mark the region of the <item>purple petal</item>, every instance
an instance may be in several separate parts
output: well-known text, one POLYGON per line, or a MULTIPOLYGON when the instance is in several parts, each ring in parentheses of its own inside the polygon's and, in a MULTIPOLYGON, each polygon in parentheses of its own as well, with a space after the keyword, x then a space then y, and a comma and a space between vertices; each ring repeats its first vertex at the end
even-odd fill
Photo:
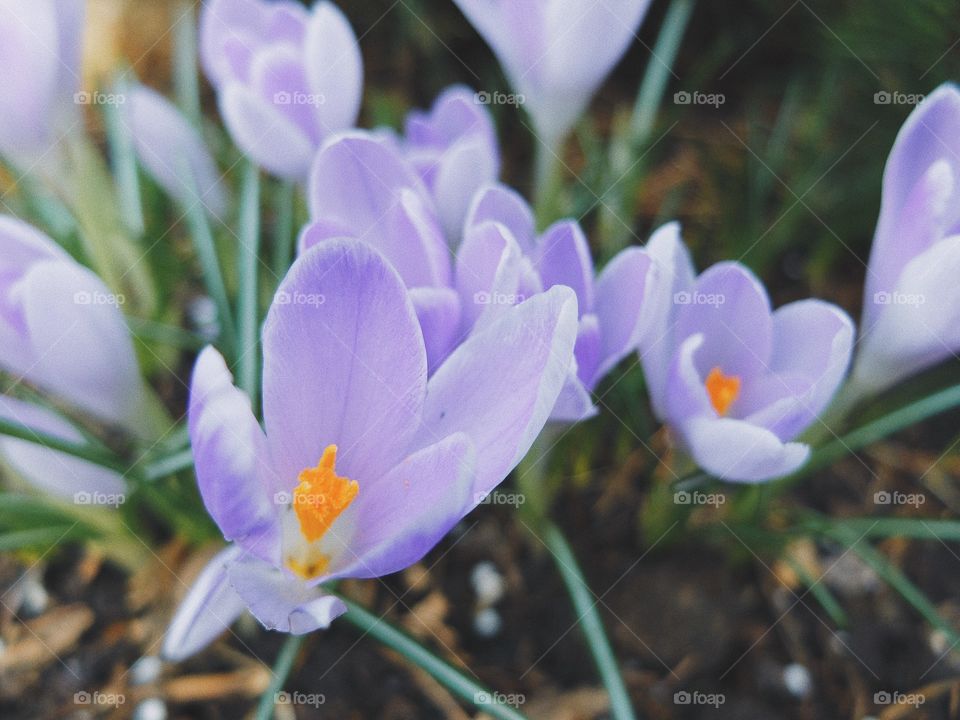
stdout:
POLYGON ((465 434, 458 433, 410 455, 380 479, 361 487, 357 500, 356 532, 341 560, 348 565, 334 571, 334 577, 373 578, 397 572, 419 561, 476 503, 473 497, 473 480, 476 460, 471 442, 465 434))
POLYGON ((526 453, 550 415, 570 370, 577 329, 576 298, 569 288, 555 287, 506 311, 493 323, 468 337, 441 366, 430 380, 418 442, 421 448, 456 432, 466 432, 476 447, 477 465, 474 493, 485 494, 498 484, 526 453))
POLYGON ((360 482, 381 476, 406 454, 419 417, 426 388, 426 353, 417 317, 400 277, 379 254, 360 241, 331 240, 311 249, 298 258, 280 286, 263 329, 263 403, 266 432, 273 462, 281 478, 292 488, 301 469, 315 466, 327 445, 338 444, 338 472, 360 482))
MULTIPOLYGON (((123 477, 117 473, 94 464, 63 453, 50 450, 36 443, 4 436, 0 440, 0 451, 12 469, 33 485, 48 493, 69 500, 79 502, 78 493, 91 497, 110 496, 119 500, 126 493, 126 484, 123 477)), ((82 434, 66 420, 47 409, 6 396, 0 396, 0 418, 22 424, 34 430, 46 433, 70 442, 81 443, 85 440, 82 434)), ((98 502, 94 497, 90 502, 98 502)))
POLYGON ((460 337, 461 313, 461 303, 459 295, 451 288, 413 288, 408 292, 416 312, 424 338, 427 354, 428 374, 432 374, 435 369, 439 366, 456 344, 460 337))
POLYGON ((183 185, 181 163, 191 170, 197 194, 206 209, 215 217, 222 218, 226 211, 227 200, 216 165, 201 136, 173 104, 151 89, 137 85, 130 89, 128 97, 129 105, 126 116, 139 161, 165 192, 184 204, 193 203, 194 191, 183 185))
POLYGON ((249 398, 232 384, 232 377, 221 355, 211 347, 207 347, 197 359, 190 388, 188 422, 198 484, 205 506, 227 540, 236 542, 248 552, 267 561, 280 563, 280 523, 277 506, 272 501, 273 493, 283 491, 283 483, 274 475, 267 456, 265 437, 251 409, 249 398))
POLYGON ((765 290, 757 278, 741 264, 723 261, 711 267, 698 278, 691 292, 675 299, 679 307, 674 337, 681 339, 697 334, 704 335, 703 347, 698 354, 698 369, 703 377, 714 367, 719 367, 726 375, 735 375, 745 381, 764 372, 769 364, 773 341, 773 325, 769 300, 765 290))
POLYGON ((594 271, 589 246, 581 228, 576 221, 564 220, 553 224, 546 230, 537 243, 537 258, 535 264, 545 289, 556 285, 565 285, 573 289, 577 296, 580 316, 593 311, 594 299, 593 275, 594 271))
POLYGON ((410 287, 450 284, 450 260, 446 242, 421 181, 392 144, 367 133, 353 132, 333 139, 326 144, 315 159, 310 176, 309 202, 311 218, 337 228, 372 245, 392 263, 410 287))
POLYGON ((590 381, 593 385, 624 358, 639 348, 651 325, 652 319, 647 303, 647 298, 651 291, 648 283, 653 262, 649 254, 641 248, 632 247, 622 251, 607 264, 599 276, 596 285, 596 299, 593 310, 598 319, 601 339, 600 360, 590 381))
POLYGON ((473 329, 481 319, 492 320, 505 310, 521 301, 519 288, 523 256, 520 248, 505 226, 490 222, 469 227, 457 256, 455 274, 456 286, 460 296, 464 332, 473 329))
POLYGON ((315 5, 308 23, 304 51, 306 76, 311 93, 322 99, 321 103, 315 107, 317 122, 324 136, 353 127, 359 113, 363 87, 363 70, 361 53, 353 30, 344 14, 332 3, 325 0, 315 5))
POLYGON ((516 191, 502 184, 495 184, 478 191, 474 199, 465 223, 466 229, 489 221, 496 222, 506 226, 520 246, 525 255, 532 254, 535 247, 535 223, 532 211, 527 203, 516 191))
POLYGON ((581 316, 575 350, 575 356, 577 364, 577 375, 585 385, 591 389, 595 386, 602 357, 602 339, 599 321, 596 315, 589 313, 581 316))
POLYGON ((254 616, 268 629, 299 635, 326 628, 338 616, 348 609, 338 597, 323 594, 318 590, 309 586, 305 582, 261 561, 246 556, 230 566, 228 573, 229 581, 254 616))
POLYGON ((234 141, 243 152, 269 173, 289 180, 300 181, 306 177, 315 148, 310 139, 296 124, 277 111, 273 104, 264 100, 251 90, 237 83, 230 83, 221 92, 219 98, 221 115, 234 141))
POLYGON ((179 662, 200 651, 226 630, 246 610, 246 605, 228 582, 227 569, 238 558, 240 551, 236 546, 230 545, 213 557, 191 586, 178 608, 165 635, 161 653, 167 661, 179 662))

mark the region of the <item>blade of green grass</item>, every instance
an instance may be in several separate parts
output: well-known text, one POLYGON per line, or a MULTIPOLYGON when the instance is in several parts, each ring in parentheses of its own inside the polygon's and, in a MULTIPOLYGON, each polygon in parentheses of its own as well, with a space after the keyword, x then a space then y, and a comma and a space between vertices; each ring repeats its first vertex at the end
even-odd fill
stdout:
POLYGON ((76 443, 5 418, 0 418, 0 435, 16 438, 40 445, 87 461, 122 474, 128 474, 130 469, 127 463, 117 457, 107 449, 87 443, 76 443))
POLYGON ((240 340, 238 351, 238 386, 246 392, 255 407, 257 396, 257 372, 259 355, 258 344, 259 313, 258 288, 260 221, 260 182, 258 168, 252 162, 247 162, 244 170, 240 202, 239 255, 239 274, 240 282, 237 306, 240 340))
POLYGON ((262 695, 253 720, 271 720, 274 712, 277 696, 285 683, 306 636, 298 635, 290 635, 286 640, 279 653, 273 668, 273 677, 268 687, 262 695))
POLYGON ((174 29, 173 76, 174 88, 178 106, 195 126, 199 128, 201 121, 201 114, 199 84, 197 66, 197 23, 195 9, 197 3, 181 1, 176 10, 177 16, 174 29))
MULTIPOLYGON (((119 199, 121 221, 134 238, 140 238, 145 230, 145 226, 137 159, 132 135, 128 124, 122 120, 122 105, 115 103, 104 103, 103 108, 104 121, 116 194, 119 199)), ((119 97, 125 97, 129 84, 123 80, 123 74, 119 74, 114 83, 114 92, 119 97)))
POLYGON ((282 182, 275 187, 274 204, 276 215, 272 263, 273 272, 278 279, 283 278, 291 265, 295 240, 294 225, 295 200, 296 196, 296 185, 291 182, 282 182))

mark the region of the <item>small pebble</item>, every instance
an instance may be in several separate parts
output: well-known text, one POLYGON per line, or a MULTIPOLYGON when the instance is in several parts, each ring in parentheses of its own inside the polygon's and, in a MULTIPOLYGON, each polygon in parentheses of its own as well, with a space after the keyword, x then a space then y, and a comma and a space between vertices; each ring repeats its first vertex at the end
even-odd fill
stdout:
POLYGON ((150 698, 141 702, 135 709, 133 715, 133 720, 167 720, 168 714, 166 705, 163 700, 156 698, 150 698))
POLYGON ((796 663, 792 663, 784 668, 782 678, 784 685, 790 694, 799 699, 804 699, 809 696, 812 690, 812 679, 809 670, 803 665, 796 663))
POLYGON ((141 685, 153 683, 159 678, 162 670, 163 663, 157 656, 144 656, 133 665, 130 672, 131 683, 135 685, 141 685))
POLYGON ((495 604, 502 598, 505 592, 505 582, 503 576, 492 562, 484 561, 476 565, 471 572, 470 581, 477 598, 478 605, 485 608, 495 604))
POLYGON ((502 621, 500 615, 494 608, 488 607, 476 613, 474 617, 474 630, 480 637, 489 638, 495 637, 500 631, 502 626, 502 621))

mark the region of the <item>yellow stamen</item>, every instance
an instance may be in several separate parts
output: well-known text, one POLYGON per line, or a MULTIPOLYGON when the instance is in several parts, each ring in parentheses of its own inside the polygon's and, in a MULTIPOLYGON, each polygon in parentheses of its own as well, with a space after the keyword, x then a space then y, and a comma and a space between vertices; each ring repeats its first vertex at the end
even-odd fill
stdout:
MULTIPOLYGON (((337 475, 335 469, 337 445, 328 445, 325 450, 316 468, 307 468, 298 475, 299 483, 293 494, 293 506, 300 524, 301 532, 308 542, 313 542, 321 538, 329 529, 340 515, 353 501, 359 490, 358 482, 337 475)), ((313 569, 314 563, 310 563, 310 567, 303 570, 313 569)))
POLYGON ((721 416, 725 416, 731 406, 739 396, 741 381, 739 376, 725 376, 719 367, 714 367, 707 376, 705 384, 711 403, 716 411, 721 416))
POLYGON ((292 556, 287 558, 287 567, 305 580, 311 580, 326 572, 330 563, 330 556, 318 552, 314 560, 308 561, 304 561, 292 556))

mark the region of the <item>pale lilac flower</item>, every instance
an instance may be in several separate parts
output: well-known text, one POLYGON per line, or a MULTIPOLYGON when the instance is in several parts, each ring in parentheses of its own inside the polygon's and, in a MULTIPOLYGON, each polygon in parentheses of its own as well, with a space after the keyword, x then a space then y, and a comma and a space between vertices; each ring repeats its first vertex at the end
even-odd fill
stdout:
MULTIPOLYGON (((86 504, 116 502, 125 494, 126 484, 122 476, 112 470, 76 457, 46 448, 37 443, 6 436, 0 436, 0 453, 5 461, 17 474, 37 488, 60 498, 86 504)), ((80 443, 85 441, 84 436, 64 418, 45 408, 7 396, 0 396, 0 418, 21 424, 33 430, 45 433, 69 442, 80 443)))
POLYGON ((0 368, 9 373, 106 422, 120 425, 135 432, 144 431, 146 418, 143 412, 145 393, 129 331, 120 309, 125 297, 111 292, 97 276, 74 260, 51 239, 31 226, 9 216, 0 216, 0 368))
POLYGON ((301 254, 281 284, 263 329, 263 430, 250 410, 250 399, 234 386, 225 362, 214 349, 206 349, 197 360, 190 393, 189 424, 199 486, 206 507, 232 545, 212 562, 185 599, 165 639, 164 654, 172 660, 185 657, 208 643, 247 608, 268 628, 299 634, 322 628, 346 610, 342 602, 322 588, 336 579, 377 577, 400 570, 419 560, 521 460, 546 422, 563 383, 576 337, 576 301, 569 289, 557 288, 526 301, 462 343, 428 380, 425 339, 402 279, 383 257, 361 241, 331 239, 301 254))
POLYGON ((127 89, 121 109, 122 117, 129 130, 136 154, 142 166, 164 191, 182 204, 192 204, 198 197, 206 210, 215 217, 222 218, 227 210, 227 199, 216 164, 198 129, 167 99, 150 88, 137 84, 127 89), (185 171, 193 175, 189 181, 184 178, 185 171))
POLYGON ((445 233, 452 247, 459 243, 464 221, 474 196, 481 187, 497 179, 500 165, 498 144, 494 124, 486 108, 477 101, 477 95, 466 86, 452 86, 438 96, 429 112, 413 111, 408 115, 405 126, 404 153, 420 175, 432 195, 445 233))
POLYGON ((522 104, 529 113, 540 138, 548 147, 554 148, 574 125, 599 86, 629 47, 651 0, 601 0, 597 2, 576 0, 456 0, 457 5, 491 47, 522 104))
POLYGON ((852 396, 878 392, 902 379, 952 356, 960 349, 960 193, 960 92, 955 85, 943 85, 925 99, 911 114, 897 136, 884 172, 881 211, 867 271, 860 341, 852 375, 852 396))
POLYGON ((656 321, 640 348, 649 390, 657 415, 670 427, 679 443, 703 469, 722 480, 760 482, 794 472, 807 460, 810 446, 794 441, 824 411, 842 381, 849 364, 854 334, 854 325, 842 309, 815 299, 794 302, 772 311, 765 288, 748 269, 736 262, 719 262, 697 277, 675 223, 662 228, 646 246, 658 270, 651 299, 656 321))
POLYGON ((316 150, 328 135, 354 126, 362 97, 362 59, 355 34, 343 13, 331 2, 320 0, 309 10, 293 0, 211 0, 204 5, 201 17, 200 55, 206 74, 217 90, 222 117, 238 147, 269 172, 289 180, 304 180, 316 150))
POLYGON ((84 23, 84 0, 0 0, 0 88, 0 154, 26 169, 43 160, 45 155, 81 120, 77 105, 85 100, 79 93, 81 44, 84 23))

